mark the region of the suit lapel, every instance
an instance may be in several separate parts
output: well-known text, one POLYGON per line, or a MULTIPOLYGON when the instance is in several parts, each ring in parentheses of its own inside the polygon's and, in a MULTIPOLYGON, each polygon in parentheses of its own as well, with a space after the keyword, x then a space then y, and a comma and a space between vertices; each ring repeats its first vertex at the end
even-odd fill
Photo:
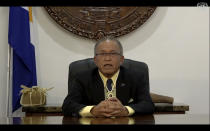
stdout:
POLYGON ((121 104, 127 104, 129 97, 129 85, 125 79, 124 72, 124 71, 125 70, 121 69, 117 80, 116 89, 116 95, 118 99, 123 103, 121 104))
POLYGON ((99 71, 96 71, 94 77, 94 81, 95 79, 93 87, 95 89, 93 89, 95 93, 93 95, 95 102, 99 103, 101 101, 105 99, 104 92, 104 86, 103 81, 102 81, 98 72, 99 71))

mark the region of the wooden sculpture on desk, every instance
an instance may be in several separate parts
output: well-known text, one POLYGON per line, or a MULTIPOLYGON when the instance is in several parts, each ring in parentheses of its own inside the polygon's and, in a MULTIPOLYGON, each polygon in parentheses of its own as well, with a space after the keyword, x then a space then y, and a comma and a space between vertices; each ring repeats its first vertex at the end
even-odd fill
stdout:
POLYGON ((153 103, 166 103, 173 104, 174 100, 174 98, 172 97, 161 95, 153 93, 150 93, 153 103))

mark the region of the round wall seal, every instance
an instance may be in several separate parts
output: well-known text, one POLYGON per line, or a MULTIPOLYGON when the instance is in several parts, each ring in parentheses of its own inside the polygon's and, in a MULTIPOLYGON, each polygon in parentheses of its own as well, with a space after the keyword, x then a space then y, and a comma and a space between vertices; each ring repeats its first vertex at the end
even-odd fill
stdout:
POLYGON ((149 18, 154 12, 156 8, 157 7, 45 7, 46 10, 51 17, 60 25, 65 29, 77 35, 88 38, 97 40, 105 36, 110 36, 118 37, 129 33, 139 27, 149 19, 149 18))

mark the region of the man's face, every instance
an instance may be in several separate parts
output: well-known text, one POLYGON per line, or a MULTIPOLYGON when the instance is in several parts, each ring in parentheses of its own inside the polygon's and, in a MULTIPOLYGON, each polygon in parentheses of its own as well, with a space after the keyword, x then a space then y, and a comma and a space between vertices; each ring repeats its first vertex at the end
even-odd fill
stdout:
POLYGON ((98 67, 101 73, 102 72, 106 77, 110 77, 116 73, 120 66, 120 64, 122 64, 124 60, 124 56, 121 56, 120 53, 120 49, 118 45, 117 45, 115 41, 106 40, 98 45, 96 49, 96 56, 94 57, 94 61, 95 63, 98 67))

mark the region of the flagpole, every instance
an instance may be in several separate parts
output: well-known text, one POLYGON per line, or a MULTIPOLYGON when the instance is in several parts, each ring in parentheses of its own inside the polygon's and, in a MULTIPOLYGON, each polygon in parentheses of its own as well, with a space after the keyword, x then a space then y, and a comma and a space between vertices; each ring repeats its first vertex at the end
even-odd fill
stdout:
POLYGON ((8 116, 8 117, 12 115, 12 110, 11 106, 12 108, 11 103, 12 105, 11 101, 11 97, 12 89, 11 87, 12 83, 12 79, 11 75, 12 77, 11 73, 12 75, 11 69, 12 69, 11 67, 12 63, 11 65, 12 61, 12 49, 10 45, 8 43, 8 61, 7 68, 8 66, 7 75, 7 104, 6 109, 7 113, 6 111, 6 116, 8 116))

